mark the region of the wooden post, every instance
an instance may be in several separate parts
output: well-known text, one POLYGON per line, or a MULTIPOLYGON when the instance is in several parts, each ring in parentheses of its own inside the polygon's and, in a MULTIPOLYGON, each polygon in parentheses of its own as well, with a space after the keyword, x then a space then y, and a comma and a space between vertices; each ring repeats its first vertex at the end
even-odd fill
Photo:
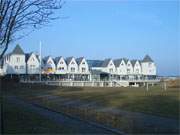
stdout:
POLYGON ((149 89, 149 84, 147 82, 146 85, 147 83, 146 88, 147 92, 149 89))
POLYGON ((167 90, 167 86, 165 81, 164 83, 164 88, 165 92, 167 90))

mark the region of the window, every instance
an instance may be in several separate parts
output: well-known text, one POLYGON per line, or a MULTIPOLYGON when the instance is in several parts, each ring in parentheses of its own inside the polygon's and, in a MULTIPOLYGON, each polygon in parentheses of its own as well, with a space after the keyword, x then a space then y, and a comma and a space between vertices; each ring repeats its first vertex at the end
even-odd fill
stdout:
POLYGON ((72 62, 71 64, 74 65, 76 63, 72 62))
POLYGON ((127 73, 130 73, 130 69, 127 69, 127 73))
POLYGON ((48 64, 52 64, 51 60, 50 62, 49 60, 48 64))
POLYGON ((112 73, 113 71, 112 67, 110 70, 109 68, 109 72, 112 73))
POLYGON ((121 63, 121 67, 122 66, 125 64, 121 63))
POLYGON ((34 61, 34 58, 32 58, 32 61, 34 61))
POLYGON ((30 65, 31 70, 32 69, 35 68, 35 65, 30 65))
POLYGON ((139 69, 136 69, 136 73, 139 73, 139 69))
POLYGON ((86 68, 82 68, 82 72, 85 72, 86 70, 86 68))
POLYGON ((59 67, 58 70, 64 70, 64 67, 59 67))
POLYGON ((75 68, 73 67, 71 67, 71 72, 75 72, 75 68))
POLYGON ((14 67, 17 71, 18 67, 18 66, 14 66, 14 67))
POLYGON ((20 58, 18 56, 16 59, 17 62, 20 62, 20 58))
POLYGON ((20 69, 24 69, 24 66, 20 66, 20 69))
POLYGON ((85 65, 85 62, 81 63, 84 65, 85 65))
POLYGON ((130 66, 130 64, 127 65, 130 66))
POLYGON ((60 62, 60 64, 63 64, 63 62, 60 62))

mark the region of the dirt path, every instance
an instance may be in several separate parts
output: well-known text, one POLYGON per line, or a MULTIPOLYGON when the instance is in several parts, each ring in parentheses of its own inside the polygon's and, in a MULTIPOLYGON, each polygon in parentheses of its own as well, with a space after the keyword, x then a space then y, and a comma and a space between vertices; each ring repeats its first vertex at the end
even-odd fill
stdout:
POLYGON ((114 130, 103 126, 96 123, 92 123, 81 120, 74 117, 69 116, 65 114, 57 112, 55 112, 46 108, 24 101, 23 100, 18 98, 14 96, 8 96, 7 98, 9 102, 15 105, 20 106, 24 108, 25 108, 31 112, 33 112, 44 117, 53 121, 57 124, 63 124, 65 127, 69 128, 74 129, 76 135, 77 134, 125 134, 121 132, 114 129, 114 130))

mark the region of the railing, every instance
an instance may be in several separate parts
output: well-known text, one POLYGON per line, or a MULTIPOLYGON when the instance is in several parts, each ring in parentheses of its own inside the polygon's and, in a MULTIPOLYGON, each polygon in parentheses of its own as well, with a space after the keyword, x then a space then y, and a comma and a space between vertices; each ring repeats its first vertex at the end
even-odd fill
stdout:
POLYGON ((31 84, 38 83, 42 83, 48 85, 60 86, 67 87, 65 86, 70 87, 125 87, 129 86, 130 81, 131 82, 138 83, 157 83, 160 81, 158 80, 133 80, 135 81, 129 80, 131 81, 127 80, 123 80, 117 81, 118 80, 106 81, 70 81, 72 80, 66 81, 25 81, 23 80, 20 82, 25 83, 33 83, 31 84))

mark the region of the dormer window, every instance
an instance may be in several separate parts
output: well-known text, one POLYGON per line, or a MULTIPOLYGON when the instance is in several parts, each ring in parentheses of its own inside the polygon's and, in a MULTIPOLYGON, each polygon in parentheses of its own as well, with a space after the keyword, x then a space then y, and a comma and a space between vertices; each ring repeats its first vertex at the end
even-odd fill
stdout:
POLYGON ((13 67, 17 70, 18 68, 18 66, 13 67))
POLYGON ((48 64, 52 64, 51 60, 50 62, 49 60, 48 64))
POLYGON ((60 64, 63 64, 63 62, 60 62, 60 64))
POLYGON ((85 65, 85 62, 81 63, 84 65, 85 65))
POLYGON ((85 72, 86 70, 86 68, 82 68, 82 72, 85 72))
POLYGON ((121 63, 121 67, 122 66, 125 64, 121 63))
POLYGON ((16 59, 17 62, 20 62, 20 58, 18 56, 16 59))
POLYGON ((76 63, 72 62, 71 64, 74 65, 76 63))

